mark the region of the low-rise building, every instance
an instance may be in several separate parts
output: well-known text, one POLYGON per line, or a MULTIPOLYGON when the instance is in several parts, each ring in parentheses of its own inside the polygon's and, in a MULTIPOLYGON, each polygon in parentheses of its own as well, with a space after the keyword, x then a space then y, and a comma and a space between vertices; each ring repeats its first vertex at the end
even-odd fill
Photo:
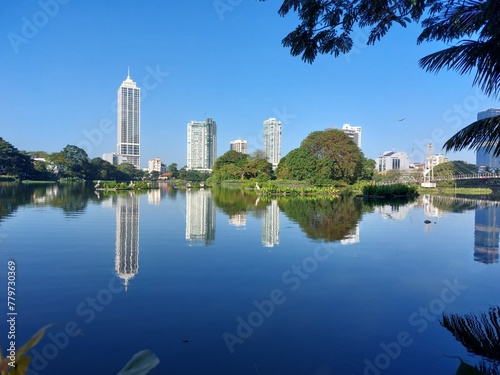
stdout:
POLYGON ((387 151, 382 154, 376 159, 376 170, 379 172, 383 172, 391 170, 406 170, 410 169, 410 158, 405 152, 387 151))

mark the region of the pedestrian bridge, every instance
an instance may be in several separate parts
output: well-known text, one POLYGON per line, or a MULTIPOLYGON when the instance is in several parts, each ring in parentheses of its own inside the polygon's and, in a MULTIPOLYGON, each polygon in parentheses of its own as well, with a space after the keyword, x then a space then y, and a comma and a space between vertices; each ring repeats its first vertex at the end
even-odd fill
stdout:
POLYGON ((500 178, 500 173, 496 173, 482 172, 484 173, 463 174, 434 177, 430 177, 430 182, 446 181, 451 180, 466 180, 479 179, 484 180, 491 179, 500 178))

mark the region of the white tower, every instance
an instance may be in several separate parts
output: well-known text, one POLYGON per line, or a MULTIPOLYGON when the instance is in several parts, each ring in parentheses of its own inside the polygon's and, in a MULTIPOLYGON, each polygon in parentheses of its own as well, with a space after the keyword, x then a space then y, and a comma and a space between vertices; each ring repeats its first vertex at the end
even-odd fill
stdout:
POLYGON ((130 163, 139 169, 140 167, 140 88, 137 88, 136 84, 130 77, 129 71, 127 77, 120 86, 117 93, 117 145, 118 163, 126 162, 130 163))

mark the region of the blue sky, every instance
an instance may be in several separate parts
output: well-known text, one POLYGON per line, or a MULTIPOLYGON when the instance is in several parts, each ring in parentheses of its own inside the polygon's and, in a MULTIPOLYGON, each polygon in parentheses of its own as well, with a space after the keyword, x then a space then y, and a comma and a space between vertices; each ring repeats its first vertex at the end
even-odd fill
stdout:
MULTIPOLYGON (((218 156, 227 151, 231 140, 241 138, 249 140, 249 150, 262 148, 262 122, 271 116, 283 121, 282 140, 282 156, 299 145, 310 132, 344 124, 362 127, 362 151, 371 159, 388 150, 406 151, 416 161, 422 161, 426 142, 433 142, 435 153, 454 132, 474 121, 478 111, 500 105, 472 86, 472 77, 444 71, 436 75, 425 72, 418 67, 418 59, 443 47, 437 43, 417 45, 416 38, 420 30, 416 25, 406 29, 396 26, 376 46, 365 46, 366 34, 361 30, 355 33, 355 48, 348 56, 321 56, 311 65, 291 56, 280 40, 297 25, 296 15, 291 14, 284 18, 277 14, 281 1, 229 0, 193 0, 178 2, 125 0, 118 2, 63 0, 18 1, 6 0, 0 3, 0 69, 2 76, 0 108, 0 136, 22 150, 59 151, 68 144, 80 145, 92 158, 116 150, 116 93, 130 66, 130 75, 142 90, 141 121, 141 165, 146 168, 148 159, 160 157, 167 165, 175 161, 180 167, 186 164, 186 126, 189 121, 212 117, 218 123, 218 156), (216 4, 225 6, 224 10, 216 9, 216 4)), ((449 159, 475 162, 474 152, 448 153, 449 159)))

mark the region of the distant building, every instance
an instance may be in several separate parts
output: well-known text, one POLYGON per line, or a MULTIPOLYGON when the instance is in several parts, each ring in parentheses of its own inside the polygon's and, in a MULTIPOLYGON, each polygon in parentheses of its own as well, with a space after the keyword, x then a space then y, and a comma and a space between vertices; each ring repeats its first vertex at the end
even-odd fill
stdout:
POLYGON ((273 165, 273 169, 276 169, 281 158, 281 121, 279 121, 274 118, 270 118, 263 122, 264 130, 264 151, 267 161, 273 165))
POLYGON ((231 141, 230 144, 230 150, 232 150, 245 154, 249 153, 248 152, 248 145, 247 140, 237 139, 238 140, 231 141))
POLYGON ((118 164, 118 155, 115 153, 105 153, 104 155, 103 153, 102 159, 112 164, 118 164))
POLYGON ((348 124, 344 124, 342 128, 342 131, 351 138, 356 145, 360 148, 361 148, 361 133, 362 131, 360 126, 352 126, 348 124))
POLYGON ((426 168, 431 169, 438 165, 443 163, 448 162, 448 158, 441 154, 437 154, 439 155, 431 155, 426 158, 426 168))
POLYGON ((137 87, 135 82, 130 77, 129 72, 126 79, 120 86, 117 93, 117 145, 118 163, 127 162, 132 164, 138 169, 140 169, 140 88, 137 87))
POLYGON ((377 171, 382 172, 392 170, 406 170, 410 169, 410 159, 408 155, 404 152, 387 151, 382 154, 376 160, 376 167, 377 171))
POLYGON ((206 121, 192 121, 187 124, 187 170, 211 171, 216 158, 217 134, 217 127, 216 122, 212 119, 207 117, 206 121))
POLYGON ((160 173, 164 173, 167 172, 166 164, 162 163, 160 158, 155 158, 148 161, 148 172, 150 173, 154 171, 156 171, 160 173))
MULTIPOLYGON (((476 166, 481 167, 500 168, 500 158, 493 155, 494 150, 486 151, 489 141, 477 149, 476 158, 476 166)), ((491 108, 479 112, 477 115, 477 120, 480 120, 493 117, 500 115, 500 108, 491 108)), ((496 146, 496 143, 493 145, 496 146)))

